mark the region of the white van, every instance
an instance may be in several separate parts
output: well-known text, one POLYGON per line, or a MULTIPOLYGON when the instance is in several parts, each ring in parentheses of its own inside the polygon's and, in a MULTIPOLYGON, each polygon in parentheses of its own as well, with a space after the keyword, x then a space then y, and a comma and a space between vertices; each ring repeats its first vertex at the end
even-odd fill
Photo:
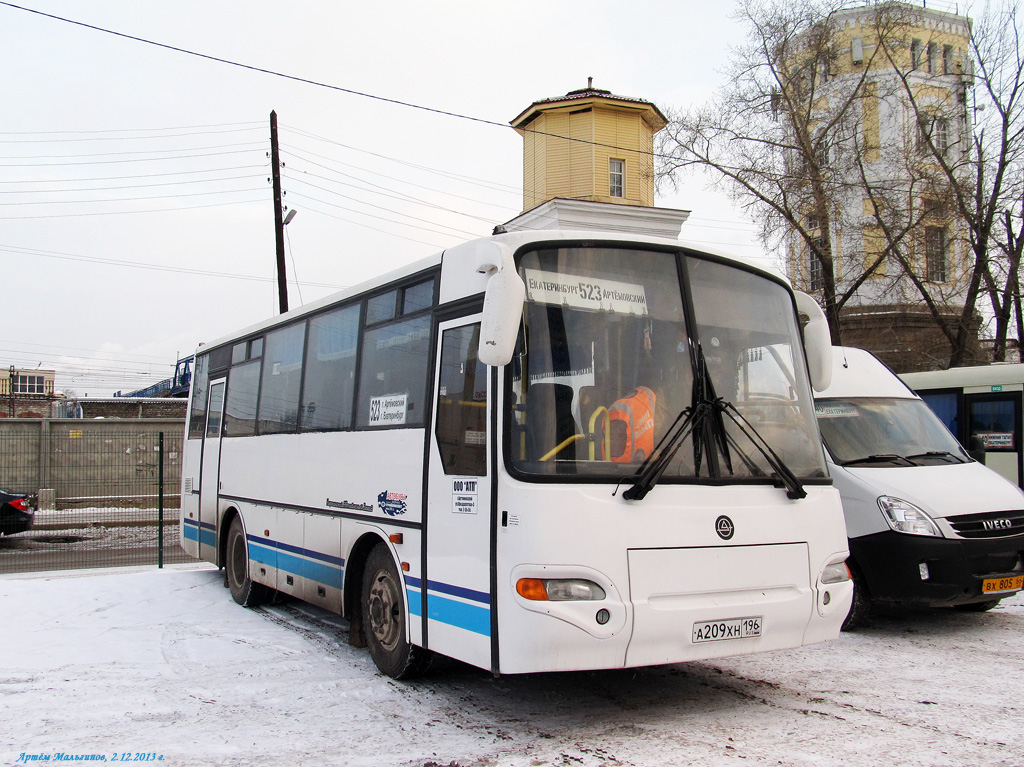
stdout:
POLYGON ((815 393, 816 412, 832 478, 842 497, 851 553, 849 563, 855 582, 854 602, 843 628, 854 628, 864 620, 873 602, 901 603, 979 611, 991 609, 1002 599, 1024 588, 1024 492, 969 456, 926 404, 873 355, 861 349, 834 347, 832 381, 825 391, 815 393))

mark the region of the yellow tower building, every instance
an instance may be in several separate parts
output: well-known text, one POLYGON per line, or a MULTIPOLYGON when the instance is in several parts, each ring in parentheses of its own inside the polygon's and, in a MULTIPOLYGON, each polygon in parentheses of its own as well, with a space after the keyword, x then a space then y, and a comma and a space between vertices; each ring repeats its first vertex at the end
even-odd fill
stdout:
POLYGON ((511 126, 524 138, 523 213, 504 225, 509 229, 582 229, 629 232, 676 239, 690 211, 655 207, 653 147, 655 134, 667 125, 667 119, 655 105, 643 100, 613 95, 610 91, 593 88, 591 77, 586 88, 562 96, 537 101, 511 121, 511 126))
POLYGON ((613 95, 610 91, 592 88, 592 78, 588 78, 587 88, 570 92, 563 96, 536 101, 510 123, 524 139, 523 212, 528 211, 554 198, 643 206, 654 206, 653 138, 668 122, 657 106, 642 100, 613 95))

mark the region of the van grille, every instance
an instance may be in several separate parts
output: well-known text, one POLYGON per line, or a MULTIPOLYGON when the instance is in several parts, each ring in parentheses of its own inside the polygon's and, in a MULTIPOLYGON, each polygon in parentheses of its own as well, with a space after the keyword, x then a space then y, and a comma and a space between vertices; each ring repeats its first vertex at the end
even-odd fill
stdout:
POLYGON ((945 519, 959 536, 966 539, 1001 538, 1024 534, 1024 510, 1011 510, 1013 511, 993 512, 948 517, 945 519))

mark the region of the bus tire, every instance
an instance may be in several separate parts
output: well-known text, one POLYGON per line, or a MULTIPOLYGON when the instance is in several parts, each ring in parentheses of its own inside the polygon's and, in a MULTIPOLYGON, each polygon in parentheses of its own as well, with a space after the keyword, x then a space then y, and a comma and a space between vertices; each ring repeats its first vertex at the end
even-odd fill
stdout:
POLYGON ((257 607, 265 601, 269 591, 265 586, 253 582, 249 576, 249 563, 247 542, 241 519, 237 516, 231 521, 226 545, 225 568, 226 579, 233 598, 239 604, 246 607, 257 607))
POLYGON ((379 543, 371 551, 366 562, 363 579, 361 607, 363 628, 368 648, 375 664, 382 673, 396 679, 406 679, 421 675, 428 667, 430 660, 430 652, 412 644, 407 639, 408 616, 405 606, 403 583, 388 549, 379 543))
POLYGON ((841 627, 841 631, 852 631, 864 626, 872 609, 872 598, 862 573, 856 565, 851 565, 850 568, 853 578, 854 591, 850 610, 841 627))

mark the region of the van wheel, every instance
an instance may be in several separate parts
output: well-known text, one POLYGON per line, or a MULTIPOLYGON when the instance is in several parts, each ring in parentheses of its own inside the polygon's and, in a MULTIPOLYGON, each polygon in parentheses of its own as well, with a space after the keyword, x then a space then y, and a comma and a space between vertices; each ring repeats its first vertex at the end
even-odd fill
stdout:
POLYGON ((236 516, 230 526, 227 539, 225 568, 227 582, 234 600, 239 604, 246 607, 256 607, 264 602, 270 591, 267 587, 253 582, 249 576, 249 564, 247 542, 240 518, 236 516))
POLYGON ((405 604, 403 582, 399 575, 393 559, 385 546, 379 544, 370 552, 364 571, 362 601, 362 619, 367 645, 374 663, 382 673, 396 679, 412 678, 425 672, 430 662, 430 652, 412 644, 407 639, 408 619, 405 604))
POLYGON ((1000 603, 1000 599, 986 601, 967 604, 955 605, 955 609, 964 612, 986 612, 993 609, 1000 603))
POLYGON ((851 564, 850 568, 853 578, 854 589, 853 598, 850 610, 841 627, 841 631, 852 631, 864 626, 872 609, 872 598, 863 576, 856 565, 851 564))

